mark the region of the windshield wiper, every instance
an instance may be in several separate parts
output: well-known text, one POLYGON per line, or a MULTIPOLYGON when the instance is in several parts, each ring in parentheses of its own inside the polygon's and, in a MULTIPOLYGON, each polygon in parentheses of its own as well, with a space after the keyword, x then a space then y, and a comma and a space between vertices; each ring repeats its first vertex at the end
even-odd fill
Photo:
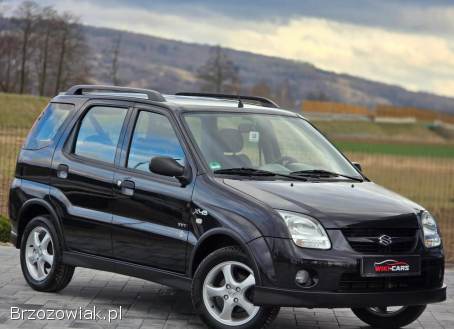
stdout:
POLYGON ((352 180, 362 182, 363 180, 362 178, 350 176, 348 175, 337 173, 321 169, 315 169, 313 170, 303 170, 291 172, 290 175, 302 176, 323 177, 343 177, 352 180))
POLYGON ((251 168, 246 168, 243 167, 239 168, 233 168, 219 169, 214 171, 215 174, 235 175, 242 176, 254 176, 273 177, 277 177, 275 176, 289 178, 295 180, 301 180, 306 181, 308 180, 304 177, 298 177, 298 176, 282 174, 269 171, 251 168))

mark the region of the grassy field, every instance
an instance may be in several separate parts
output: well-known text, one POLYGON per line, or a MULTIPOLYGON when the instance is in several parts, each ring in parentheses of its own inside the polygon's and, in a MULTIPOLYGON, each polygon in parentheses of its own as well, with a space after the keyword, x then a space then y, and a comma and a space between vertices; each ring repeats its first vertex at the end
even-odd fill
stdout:
POLYGON ((22 128, 29 129, 38 115, 44 108, 47 104, 49 100, 48 98, 24 95, 8 94, 0 93, 0 126, 2 129, 7 128, 18 129, 22 128))
POLYGON ((412 124, 378 123, 367 121, 360 121, 356 122, 348 121, 314 121, 314 125, 323 132, 331 136, 335 136, 336 138, 361 139, 380 141, 394 141, 416 143, 414 142, 431 143, 442 143, 446 142, 445 138, 439 134, 436 130, 430 129, 430 123, 424 122, 419 122, 412 124))
POLYGON ((338 140, 334 140, 335 144, 342 150, 346 152, 364 153, 380 155, 384 154, 389 155, 432 158, 450 158, 454 159, 454 144, 434 144, 412 143, 401 143, 381 142, 362 140, 352 140, 348 141, 338 140))
MULTIPOLYGON (((365 122, 335 122, 321 121, 314 124, 323 132, 352 160, 362 163, 365 174, 375 182, 403 195, 421 204, 436 215, 442 228, 443 235, 448 258, 454 262, 454 141, 445 138, 430 128, 427 123, 407 124, 392 124, 365 122)), ((6 215, 7 209, 7 193, 10 180, 13 174, 18 149, 32 124, 35 119, 45 106, 49 99, 35 97, 4 94, 0 94, 0 214, 6 215)))

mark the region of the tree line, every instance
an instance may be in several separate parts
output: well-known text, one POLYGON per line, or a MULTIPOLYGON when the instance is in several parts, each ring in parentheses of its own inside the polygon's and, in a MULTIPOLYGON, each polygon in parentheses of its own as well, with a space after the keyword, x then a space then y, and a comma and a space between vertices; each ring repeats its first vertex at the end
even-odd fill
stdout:
POLYGON ((50 6, 41 6, 33 1, 24 1, 15 9, 11 18, 5 20, 0 14, 0 92, 26 93, 50 96, 58 93, 73 84, 88 82, 89 78, 89 70, 87 58, 88 51, 81 25, 77 17, 67 12, 60 13, 50 6))
MULTIPOLYGON (((45 96, 53 96, 75 84, 93 82, 89 66, 90 50, 85 39, 83 28, 77 17, 68 12, 59 13, 51 6, 42 6, 34 1, 26 0, 13 10, 9 18, 2 18, 2 0, 0 0, 0 92, 23 93, 45 96)), ((296 104, 291 92, 292 88, 287 80, 278 85, 271 85, 266 81, 259 81, 252 85, 243 85, 240 78, 240 68, 231 59, 228 55, 228 51, 220 46, 213 46, 210 52, 209 58, 195 73, 199 81, 200 90, 209 92, 256 95, 274 99, 283 106, 293 108, 296 104)), ((115 85, 128 85, 128 81, 121 76, 121 60, 122 34, 118 33, 116 37, 112 38, 112 48, 107 50, 106 54, 110 57, 111 67, 108 77, 111 81, 104 81, 115 85)))

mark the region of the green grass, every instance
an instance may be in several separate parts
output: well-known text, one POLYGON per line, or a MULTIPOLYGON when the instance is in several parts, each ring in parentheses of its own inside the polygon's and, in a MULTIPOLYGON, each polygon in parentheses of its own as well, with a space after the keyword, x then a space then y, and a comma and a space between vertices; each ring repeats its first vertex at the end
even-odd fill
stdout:
POLYGON ((21 95, 0 93, 0 124, 1 128, 24 128, 29 129, 39 114, 45 107, 49 101, 49 98, 26 95, 21 95))
POLYGON ((335 141, 335 143, 342 151, 349 152, 354 152, 372 154, 398 155, 400 156, 446 158, 454 158, 454 144, 426 144, 394 143, 371 142, 363 141, 335 141))
POLYGON ((10 238, 10 227, 9 220, 6 218, 2 216, 0 216, 0 242, 9 242, 10 238))
POLYGON ((412 124, 380 123, 361 121, 356 122, 350 121, 314 121, 313 124, 325 134, 329 136, 333 139, 346 138, 355 138, 375 140, 392 140, 418 142, 426 143, 433 142, 441 142, 445 139, 438 133, 428 127, 428 123, 420 122, 412 124))

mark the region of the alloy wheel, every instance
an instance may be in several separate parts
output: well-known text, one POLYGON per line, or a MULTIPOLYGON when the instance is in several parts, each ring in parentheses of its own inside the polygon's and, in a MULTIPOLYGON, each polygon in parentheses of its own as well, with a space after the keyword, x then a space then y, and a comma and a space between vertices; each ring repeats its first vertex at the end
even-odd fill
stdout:
POLYGON ((32 230, 28 236, 25 254, 25 259, 28 271, 30 275, 34 280, 39 281, 45 280, 51 271, 54 260, 54 247, 51 235, 47 229, 38 225, 32 230))
POLYGON ((250 297, 250 290, 256 283, 253 271, 246 265, 242 263, 234 261, 228 261, 219 264, 209 271, 204 281, 203 288, 203 300, 206 308, 212 317, 220 323, 231 326, 238 326, 249 322, 258 312, 261 308, 252 303, 250 297))

